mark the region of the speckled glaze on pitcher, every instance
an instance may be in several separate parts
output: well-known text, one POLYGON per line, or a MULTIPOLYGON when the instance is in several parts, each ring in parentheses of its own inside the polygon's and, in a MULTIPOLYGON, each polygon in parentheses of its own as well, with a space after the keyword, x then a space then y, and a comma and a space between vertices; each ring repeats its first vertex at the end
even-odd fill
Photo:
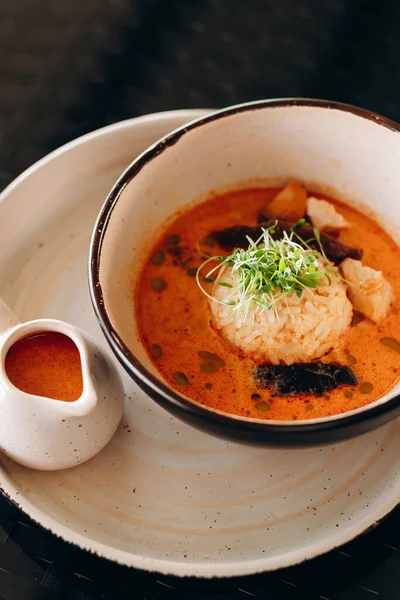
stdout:
POLYGON ((36 469, 49 470, 63 469, 77 465, 89 459, 100 451, 108 442, 116 430, 123 414, 123 390, 121 381, 115 365, 106 357, 94 341, 78 328, 62 321, 47 319, 36 320, 21 324, 17 318, 0 299, 0 447, 8 457, 25 466, 36 469), (15 387, 6 374, 5 359, 8 351, 14 343, 23 338, 45 332, 57 332, 66 335, 75 343, 80 355, 83 384, 82 395, 75 402, 67 402, 26 393, 15 387))

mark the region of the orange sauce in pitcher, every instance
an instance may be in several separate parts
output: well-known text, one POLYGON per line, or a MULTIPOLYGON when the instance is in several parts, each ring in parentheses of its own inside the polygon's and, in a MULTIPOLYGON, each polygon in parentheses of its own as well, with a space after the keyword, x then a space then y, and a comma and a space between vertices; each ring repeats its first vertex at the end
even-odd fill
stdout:
POLYGON ((83 383, 81 363, 79 351, 72 339, 62 333, 54 332, 44 332, 23 338, 14 343, 8 351, 5 361, 5 367, 7 375, 12 384, 22 391, 30 394, 68 402, 76 401, 81 395, 83 390, 83 383))

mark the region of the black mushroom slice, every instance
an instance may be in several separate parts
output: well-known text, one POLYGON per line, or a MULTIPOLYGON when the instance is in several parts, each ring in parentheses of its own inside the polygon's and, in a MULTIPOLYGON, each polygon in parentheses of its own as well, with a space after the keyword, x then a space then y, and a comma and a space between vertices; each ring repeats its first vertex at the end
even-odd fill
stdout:
MULTIPOLYGON (((262 235, 262 227, 267 228, 274 225, 276 221, 270 220, 255 226, 245 226, 240 225, 228 228, 223 230, 212 232, 209 237, 213 239, 222 249, 229 250, 239 247, 248 248, 248 243, 247 236, 256 241, 262 235)), ((356 260, 360 260, 362 256, 362 250, 358 248, 354 248, 344 244, 330 235, 320 231, 320 236, 321 244, 327 257, 336 264, 338 264, 348 257, 356 260)), ((312 226, 305 225, 297 227, 295 231, 298 238, 294 238, 300 242, 299 238, 315 249, 319 250, 318 242, 315 239, 314 230, 312 226)), ((274 232, 271 236, 275 239, 281 239, 284 232, 290 234, 296 223, 281 220, 278 221, 274 232)))
POLYGON ((266 364, 257 366, 254 371, 254 378, 257 385, 261 388, 270 388, 274 395, 282 396, 308 394, 319 396, 342 385, 347 385, 356 386, 359 382, 353 370, 347 366, 342 366, 335 363, 326 364, 318 363, 300 363, 291 365, 274 365, 266 364))

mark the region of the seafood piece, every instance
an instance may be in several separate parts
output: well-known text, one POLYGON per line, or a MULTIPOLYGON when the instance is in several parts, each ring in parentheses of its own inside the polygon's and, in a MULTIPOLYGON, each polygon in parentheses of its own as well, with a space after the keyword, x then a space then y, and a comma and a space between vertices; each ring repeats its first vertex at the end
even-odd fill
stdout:
POLYGON ((314 226, 321 231, 326 230, 347 228, 349 225, 348 221, 338 212, 332 204, 324 200, 313 197, 309 197, 307 200, 307 214, 314 226))
POLYGON ((271 219, 283 219, 296 222, 304 216, 306 211, 307 192, 304 187, 297 183, 290 183, 274 197, 274 198, 266 207, 264 211, 266 218, 271 219))
POLYGON ((344 278, 348 285, 348 296, 355 309, 376 323, 385 317, 390 307, 393 297, 392 287, 385 279, 380 271, 375 270, 365 265, 361 261, 347 258, 340 264, 340 269, 344 278))

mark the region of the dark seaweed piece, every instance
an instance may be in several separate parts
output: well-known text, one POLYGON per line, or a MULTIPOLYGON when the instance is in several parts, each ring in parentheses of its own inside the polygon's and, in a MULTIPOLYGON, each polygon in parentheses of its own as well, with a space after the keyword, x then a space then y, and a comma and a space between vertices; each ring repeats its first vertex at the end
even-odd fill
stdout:
MULTIPOLYGON (((236 247, 243 248, 248 248, 248 243, 247 236, 255 241, 261 236, 262 232, 261 225, 252 226, 238 225, 224 230, 212 232, 210 235, 220 247, 226 250, 231 250, 236 247)), ((320 232, 320 240, 325 253, 330 260, 336 264, 338 264, 348 257, 358 260, 362 258, 362 250, 358 248, 354 248, 344 244, 327 233, 320 232)), ((315 237, 314 230, 311 226, 303 225, 295 229, 295 240, 299 242, 303 241, 316 250, 320 250, 319 245, 315 237)), ((271 234, 274 239, 281 239, 284 232, 290 234, 296 223, 281 220, 277 221, 269 220, 262 223, 262 228, 268 228, 276 224, 275 231, 271 234)))
POLYGON ((267 364, 256 366, 254 373, 254 378, 258 386, 262 388, 271 388, 272 394, 280 396, 310 394, 321 396, 325 393, 342 385, 348 385, 355 386, 359 383, 357 377, 351 367, 339 365, 335 363, 326 364, 318 363, 301 363, 290 365, 273 365, 267 364))
POLYGON ((247 248, 249 244, 248 243, 247 236, 254 240, 258 239, 262 232, 261 227, 253 226, 238 225, 222 230, 212 232, 210 235, 220 247, 226 250, 231 250, 234 248, 247 248))

